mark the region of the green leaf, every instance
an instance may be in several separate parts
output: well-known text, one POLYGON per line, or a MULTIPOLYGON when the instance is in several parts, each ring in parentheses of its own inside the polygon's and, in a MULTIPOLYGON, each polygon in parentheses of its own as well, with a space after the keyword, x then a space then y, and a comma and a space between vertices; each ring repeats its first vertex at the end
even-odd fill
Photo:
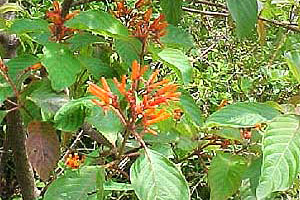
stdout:
POLYGON ((111 191, 126 191, 133 190, 132 186, 130 185, 132 184, 124 183, 120 183, 109 180, 105 182, 104 186, 104 190, 111 191))
POLYGON ((270 122, 272 119, 280 114, 277 110, 269 105, 262 103, 257 103, 253 102, 249 103, 240 102, 238 103, 226 106, 220 110, 217 111, 210 116, 206 121, 206 125, 210 127, 217 126, 226 126, 235 128, 250 127, 254 127, 258 123, 263 123, 270 122))
POLYGON ((294 76, 298 82, 299 84, 300 82, 300 56, 299 52, 293 51, 291 52, 286 53, 286 60, 288 64, 289 68, 294 76))
POLYGON ((7 12, 13 12, 22 11, 22 8, 16 3, 4 3, 4 4, 0 6, 0 14, 3 14, 7 12))
POLYGON ((167 20, 169 24, 177 25, 180 21, 181 20, 182 8, 182 0, 161 0, 160 3, 160 5, 164 14, 166 15, 166 20, 167 20))
POLYGON ((103 76, 107 78, 112 78, 117 76, 117 75, 113 68, 108 65, 108 64, 103 62, 101 59, 86 56, 82 56, 80 57, 79 58, 80 62, 88 71, 90 73, 94 76, 94 78, 98 79, 103 76))
POLYGON ((261 170, 261 174, 258 187, 257 186, 256 195, 258 199, 263 199, 270 195, 273 191, 282 191, 286 190, 290 187, 297 176, 299 172, 300 160, 299 162, 300 146, 300 131, 299 116, 289 115, 279 116, 274 119, 267 129, 263 139, 263 160, 261 170))
POLYGON ((196 125, 201 127, 202 126, 204 121, 201 110, 200 109, 196 104, 194 100, 188 93, 184 92, 181 96, 180 99, 180 103, 183 109, 185 114, 188 115, 189 119, 196 125))
POLYGON ((111 15, 106 12, 93 10, 88 10, 90 11, 79 12, 81 13, 77 15, 72 19, 66 22, 65 25, 70 27, 73 28, 86 30, 87 29, 91 30, 94 32, 101 34, 113 36, 128 36, 128 31, 126 27, 118 20, 111 15))
POLYGON ((247 167, 246 160, 242 156, 226 154, 219 154, 213 158, 210 169, 208 172, 208 179, 211 190, 211 194, 210 199, 213 200, 226 200, 234 194, 238 189, 241 183, 242 178, 243 174, 247 167))
POLYGON ((167 30, 167 34, 165 36, 161 37, 160 41, 164 44, 168 46, 176 48, 177 47, 182 47, 188 49, 192 48, 194 45, 193 36, 188 33, 185 32, 181 29, 175 26, 170 24, 166 29, 167 30))
POLYGON ((84 123, 85 115, 86 117, 87 108, 91 108, 92 104, 89 97, 84 97, 79 99, 73 100, 61 107, 57 112, 54 117, 54 121, 57 129, 62 130, 68 132, 74 132, 84 123))
MULTIPOLYGON (((87 200, 89 196, 89 193, 95 192, 97 188, 97 173, 104 173, 104 170, 101 168, 93 166, 85 166, 80 168, 78 172, 76 171, 72 173, 66 174, 60 177, 53 182, 49 187, 46 192, 44 196, 44 200, 64 200, 68 199, 77 200, 87 200)), ((99 186, 98 189, 102 189, 99 186)))
POLYGON ((20 72, 24 72, 25 69, 39 62, 39 59, 32 55, 21 55, 17 57, 11 59, 6 63, 8 67, 8 73, 10 77, 13 81, 17 81, 17 79, 23 74, 20 72))
POLYGON ((0 105, 2 104, 4 100, 8 97, 13 96, 13 91, 11 87, 8 83, 3 80, 2 76, 0 76, 0 105))
POLYGON ((173 68, 175 69, 179 77, 181 77, 184 83, 184 84, 188 84, 190 81, 192 77, 192 67, 189 61, 187 56, 181 51, 177 49, 173 49, 167 48, 158 53, 158 55, 159 57, 166 62, 173 68))
POLYGON ((74 51, 79 49, 83 47, 85 47, 96 42, 98 42, 102 40, 97 36, 87 32, 83 32, 85 33, 80 33, 75 35, 68 40, 67 42, 71 44, 71 50, 74 51))
POLYGON ((57 93, 51 88, 50 81, 47 79, 41 81, 39 86, 35 89, 27 99, 29 99, 32 101, 42 109, 42 111, 50 115, 54 115, 59 109, 69 101, 68 97, 64 94, 62 93, 57 93))
POLYGON ((1 124, 7 113, 7 111, 1 110, 0 111, 0 124, 1 124))
POLYGON ((79 60, 74 57, 70 51, 61 44, 55 43, 48 43, 43 50, 44 52, 44 57, 42 60, 43 65, 46 67, 47 71, 49 74, 49 79, 51 80, 51 84, 53 89, 58 91, 63 89, 73 84, 76 80, 76 76, 80 71, 81 69, 79 60))
POLYGON ((219 130, 214 130, 213 133, 214 134, 227 139, 237 140, 238 141, 242 141, 241 135, 240 133, 240 129, 234 128, 227 127, 223 128, 219 130))
POLYGON ((246 0, 248 1, 242 0, 227 0, 227 2, 228 8, 231 14, 233 19, 236 23, 237 29, 237 35, 241 37, 248 36, 255 27, 258 17, 258 10, 257 1, 255 0, 246 0))
POLYGON ((131 65, 134 60, 140 61, 140 57, 142 46, 141 42, 137 39, 132 37, 133 38, 127 38, 117 39, 115 40, 116 50, 117 52, 128 66, 132 66, 131 65))
POLYGON ((45 32, 49 32, 48 23, 46 20, 38 19, 19 19, 15 21, 14 22, 9 30, 13 33, 19 34, 36 32, 38 33, 45 32))
POLYGON ((177 168, 174 164, 160 154, 152 150, 148 150, 138 158, 131 167, 130 172, 130 179, 134 190, 136 194, 140 200, 151 200, 155 199, 172 200, 186 200, 190 199, 190 195, 189 188, 185 179, 181 172, 177 168))
POLYGON ((105 172, 103 168, 100 168, 97 172, 96 180, 97 192, 97 200, 104 200, 105 196, 104 191, 105 175, 105 172))
POLYGON ((87 122, 96 127, 96 128, 111 144, 115 145, 115 141, 117 140, 118 134, 123 128, 123 124, 121 122, 119 118, 115 113, 114 111, 110 110, 105 114, 102 107, 95 106, 91 109, 90 113, 87 118, 87 122))

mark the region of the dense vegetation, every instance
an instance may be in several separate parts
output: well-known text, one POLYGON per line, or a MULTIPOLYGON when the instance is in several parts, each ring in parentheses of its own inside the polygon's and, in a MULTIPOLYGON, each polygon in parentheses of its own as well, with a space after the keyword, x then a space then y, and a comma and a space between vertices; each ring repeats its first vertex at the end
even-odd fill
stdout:
POLYGON ((32 0, 12 1, 0 0, 0 59, 0 199, 72 199, 77 200, 88 199, 191 200, 210 199, 214 200, 239 199, 299 199, 299 177, 300 157, 299 104, 300 63, 298 14, 300 7, 299 2, 291 0, 217 0, 213 1, 191 0, 102 0, 70 0, 56 1, 32 0))

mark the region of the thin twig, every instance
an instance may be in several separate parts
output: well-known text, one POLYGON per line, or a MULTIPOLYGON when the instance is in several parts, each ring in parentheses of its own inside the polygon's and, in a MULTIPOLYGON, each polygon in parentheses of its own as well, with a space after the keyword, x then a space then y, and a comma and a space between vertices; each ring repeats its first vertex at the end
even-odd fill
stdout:
POLYGON ((217 17, 228 17, 229 15, 229 13, 225 12, 224 13, 218 12, 204 11, 196 9, 184 7, 182 7, 183 12, 184 11, 188 11, 189 12, 201 14, 205 15, 209 15, 217 17))

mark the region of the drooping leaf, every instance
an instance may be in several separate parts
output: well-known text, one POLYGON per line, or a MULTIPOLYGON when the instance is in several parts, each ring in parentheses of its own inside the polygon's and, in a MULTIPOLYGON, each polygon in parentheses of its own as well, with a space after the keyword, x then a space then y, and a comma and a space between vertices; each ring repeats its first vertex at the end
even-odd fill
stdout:
POLYGON ((10 78, 14 81, 16 81, 20 76, 25 69, 39 62, 39 59, 32 55, 21 55, 17 57, 11 59, 6 63, 8 67, 8 71, 10 78))
POLYGON ((118 20, 111 15, 106 12, 93 10, 88 10, 90 11, 79 12, 81 13, 77 15, 72 19, 66 22, 65 25, 71 27, 71 28, 82 29, 86 30, 87 29, 100 34, 107 34, 111 36, 128 36, 128 31, 126 27, 118 20))
POLYGON ((286 58, 289 68, 296 79, 300 84, 300 53, 295 51, 290 52, 286 53, 286 58))
POLYGON ((192 67, 189 61, 187 56, 180 50, 176 49, 167 48, 163 50, 157 55, 161 58, 161 59, 169 64, 177 73, 180 78, 182 78, 184 84, 188 84, 190 81, 192 77, 192 67))
POLYGON ((4 4, 0 6, 0 14, 3 14, 7 12, 13 12, 22 11, 22 8, 16 3, 4 3, 4 4))
POLYGON ((97 176, 103 176, 104 170, 101 168, 94 166, 84 166, 77 171, 72 173, 66 174, 60 177, 53 182, 49 187, 46 192, 44 196, 44 200, 63 200, 67 199, 78 200, 87 200, 92 192, 96 192, 97 189, 102 191, 101 187, 99 187, 101 183, 99 178, 97 184, 97 176))
POLYGON ((241 37, 248 36, 255 27, 258 17, 257 13, 258 11, 257 0, 246 0, 248 1, 242 0, 227 0, 227 2, 228 8, 231 14, 233 19, 236 23, 237 30, 237 34, 241 37))
POLYGON ((189 188, 185 179, 181 172, 177 168, 171 161, 164 157, 160 154, 152 150, 147 150, 147 156, 145 153, 138 158, 131 167, 130 172, 130 179, 134 190, 136 194, 140 200, 151 200, 155 199, 172 200, 186 200, 190 199, 190 195, 189 188))
POLYGON ((182 0, 161 0, 160 3, 163 12, 166 16, 166 20, 171 24, 176 25, 180 22, 181 18, 182 10, 182 0))
POLYGON ((211 194, 210 199, 213 200, 226 200, 234 194, 238 189, 241 183, 242 178, 243 174, 247 167, 247 162, 242 156, 226 154, 219 154, 213 158, 210 169, 208 172, 208 179, 211 190, 211 194))
POLYGON ((200 109, 196 104, 194 100, 190 95, 186 93, 182 93, 181 97, 180 98, 180 104, 181 104, 184 111, 187 116, 192 120, 194 124, 198 126, 202 126, 204 121, 201 110, 200 109))
POLYGON ((98 79, 103 76, 107 78, 112 78, 117 76, 117 75, 113 68, 108 65, 108 64, 97 58, 89 57, 85 56, 81 56, 79 59, 81 63, 88 71, 90 73, 94 76, 94 78, 98 79))
POLYGON ((97 200, 104 200, 105 196, 104 191, 105 175, 104 169, 102 168, 101 168, 97 171, 96 182, 97 196, 97 200))
POLYGON ((59 158, 59 143, 58 138, 56 134, 56 131, 51 124, 47 122, 33 121, 28 126, 28 131, 29 135, 26 141, 26 150, 28 154, 29 161, 36 172, 38 173, 42 180, 46 181, 49 177, 50 173, 54 168, 59 158))
POLYGON ((96 127, 96 128, 111 144, 115 145, 115 141, 117 140, 118 134, 123 128, 123 126, 119 118, 115 113, 114 111, 110 110, 105 114, 102 108, 97 106, 93 106, 95 107, 91 108, 90 112, 86 120, 90 124, 96 127))
POLYGON ((67 132, 75 132, 84 122, 86 115, 87 110, 92 104, 89 97, 84 97, 74 100, 73 100, 61 107, 57 112, 54 117, 54 120, 56 128, 67 132))
POLYGON ((46 67, 48 74, 49 72, 49 77, 53 89, 58 91, 63 89, 73 84, 76 80, 76 75, 80 72, 80 68, 81 69, 79 60, 74 57, 70 51, 61 44, 55 43, 48 43, 43 50, 44 52, 44 57, 42 60, 43 65, 46 67))
POLYGON ((14 22, 11 27, 10 30, 12 33, 20 34, 27 33, 31 33, 35 32, 38 33, 45 32, 49 32, 48 23, 46 20, 38 19, 19 19, 15 21, 14 22))
POLYGON ((170 47, 182 47, 188 49, 194 46, 193 36, 185 32, 181 29, 175 26, 170 24, 166 29, 167 30, 167 34, 160 39, 162 43, 170 47))
POLYGON ((87 32, 83 32, 85 33, 80 33, 75 35, 68 40, 67 42, 71 44, 71 50, 74 51, 79 49, 83 47, 85 47, 96 42, 98 42, 102 40, 97 36, 87 32))
POLYGON ((300 160, 299 161, 300 145, 300 131, 299 116, 289 115, 285 115, 283 116, 279 116, 274 119, 269 126, 266 131, 263 138, 263 158, 261 170, 261 175, 259 180, 259 184, 256 191, 256 195, 258 199, 263 199, 269 196, 272 192, 277 191, 283 191, 288 189, 292 184, 294 180, 297 176, 299 172, 300 160))
POLYGON ((248 127, 253 127, 256 125, 254 124, 270 122, 272 119, 280 114, 276 109, 267 104, 261 103, 253 103, 255 102, 247 103, 242 102, 226 106, 220 110, 219 110, 214 113, 207 119, 206 124, 208 126, 226 126, 235 128, 248 127))
POLYGON ((140 59, 139 57, 141 53, 142 44, 141 43, 138 39, 132 37, 130 38, 115 39, 116 50, 117 52, 128 66, 131 66, 132 62, 135 60, 139 61, 140 59))

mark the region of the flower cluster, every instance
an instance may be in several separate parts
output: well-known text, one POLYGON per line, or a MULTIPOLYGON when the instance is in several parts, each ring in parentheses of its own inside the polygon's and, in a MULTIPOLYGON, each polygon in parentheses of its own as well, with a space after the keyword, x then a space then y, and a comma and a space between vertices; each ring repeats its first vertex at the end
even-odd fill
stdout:
POLYGON ((78 153, 70 153, 67 158, 65 164, 69 167, 73 169, 78 169, 80 166, 84 161, 84 156, 79 156, 78 153))
POLYGON ((56 1, 54 1, 53 4, 54 10, 52 11, 47 11, 46 14, 47 18, 53 23, 49 26, 51 32, 53 36, 55 41, 59 41, 63 40, 66 36, 72 35, 75 30, 76 29, 71 29, 64 26, 64 22, 68 20, 73 18, 77 13, 78 15, 78 11, 75 11, 66 15, 64 18, 62 15, 62 10, 60 7, 59 3, 56 1))
MULTIPOLYGON (((121 2, 117 2, 117 11, 114 12, 116 17, 124 21, 126 25, 132 31, 132 35, 140 40, 144 43, 146 43, 147 39, 150 38, 154 39, 154 41, 160 43, 160 38, 166 34, 166 28, 168 24, 165 20, 165 16, 162 14, 157 18, 152 21, 151 22, 152 14, 152 8, 149 8, 146 12, 142 13, 134 13, 133 9, 129 8, 125 5, 124 1, 119 1, 121 2)), ((135 8, 140 9, 144 6, 150 3, 150 1, 140 0, 138 0, 135 5, 135 8)))
POLYGON ((112 93, 111 90, 104 77, 101 77, 102 87, 97 86, 97 85, 90 82, 88 91, 99 98, 92 101, 97 105, 100 106, 106 111, 111 108, 118 112, 119 116, 124 119, 121 120, 128 129, 136 129, 136 123, 140 120, 143 127, 144 133, 149 133, 156 134, 156 132, 149 127, 172 116, 162 105, 167 105, 171 102, 178 101, 181 93, 177 91, 178 85, 171 83, 166 79, 157 82, 157 78, 159 71, 157 70, 151 74, 148 80, 146 80, 142 77, 147 70, 147 66, 141 67, 136 60, 132 64, 132 73, 130 79, 130 86, 127 90, 127 77, 123 75, 120 83, 115 77, 113 80, 118 90, 125 98, 128 103, 130 110, 130 116, 127 120, 120 109, 118 101, 118 96, 112 93), (144 89, 141 95, 141 101, 138 100, 139 88, 140 83, 144 85, 144 89))

